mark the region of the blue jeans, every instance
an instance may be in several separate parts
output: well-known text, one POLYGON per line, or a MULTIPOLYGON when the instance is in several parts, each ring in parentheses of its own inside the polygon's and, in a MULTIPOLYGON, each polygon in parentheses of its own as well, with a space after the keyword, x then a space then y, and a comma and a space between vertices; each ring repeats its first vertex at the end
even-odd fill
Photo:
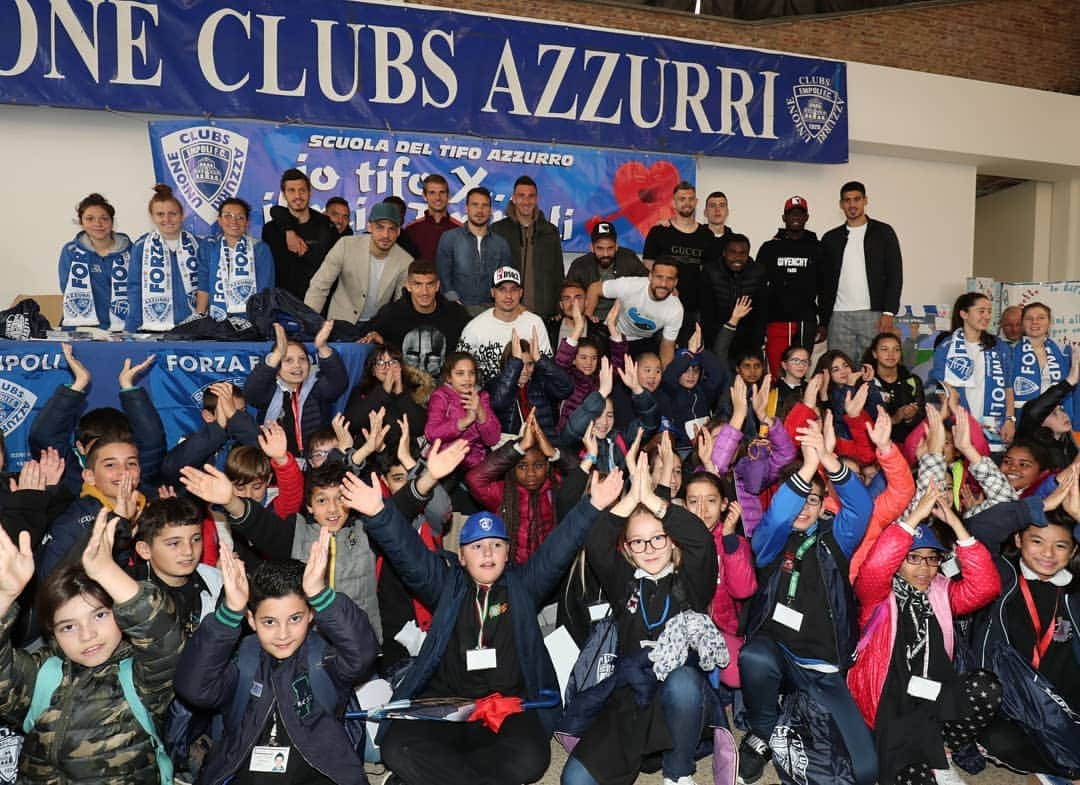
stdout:
MULTIPOLYGON (((696 667, 684 666, 673 671, 659 687, 656 699, 660 700, 664 718, 673 741, 673 748, 662 753, 662 769, 664 777, 674 780, 691 775, 696 771, 695 755, 705 722, 705 691, 707 687, 706 676, 696 667)), ((571 755, 561 775, 561 785, 596 785, 596 780, 582 763, 571 755)))
POLYGON ((838 726, 851 759, 856 782, 862 785, 870 785, 876 780, 877 765, 874 741, 848 689, 843 675, 839 672, 825 673, 809 670, 796 664, 790 654, 774 641, 758 636, 747 642, 739 654, 739 669, 747 722, 750 731, 767 742, 771 736, 779 717, 778 701, 781 694, 802 691, 807 692, 827 710, 838 726))

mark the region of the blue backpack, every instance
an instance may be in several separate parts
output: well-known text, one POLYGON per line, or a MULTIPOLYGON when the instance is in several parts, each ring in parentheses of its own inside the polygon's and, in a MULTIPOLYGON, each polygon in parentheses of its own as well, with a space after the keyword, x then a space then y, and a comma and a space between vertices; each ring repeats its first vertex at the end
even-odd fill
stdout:
MULTIPOLYGON (((365 729, 363 720, 344 720, 342 712, 337 711, 339 690, 324 667, 323 660, 327 645, 326 639, 313 630, 307 640, 306 669, 314 698, 326 713, 340 720, 343 724, 353 750, 363 757, 364 751, 365 729)), ((261 648, 256 635, 249 635, 239 644, 236 661, 238 672, 237 686, 231 703, 225 713, 226 728, 238 729, 248 703, 260 659, 261 648)), ((343 711, 348 712, 361 710, 354 691, 350 687, 349 696, 343 711)))
MULTIPOLYGON (((119 678, 125 699, 137 722, 150 737, 161 778, 161 785, 173 785, 173 764, 159 736, 152 717, 139 697, 134 683, 132 658, 128 657, 119 661, 119 678)), ((63 679, 63 660, 57 656, 51 656, 44 661, 36 676, 31 704, 23 723, 23 733, 28 734, 32 731, 40 715, 49 707, 52 697, 63 679)))

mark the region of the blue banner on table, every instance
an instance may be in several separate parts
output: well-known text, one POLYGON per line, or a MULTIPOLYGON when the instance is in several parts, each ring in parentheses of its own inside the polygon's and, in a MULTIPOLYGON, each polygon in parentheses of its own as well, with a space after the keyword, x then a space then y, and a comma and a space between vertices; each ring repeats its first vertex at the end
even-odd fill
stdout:
MULTIPOLYGON (((118 377, 126 357, 136 364, 152 354, 157 356, 154 363, 139 382, 148 392, 162 419, 168 445, 173 446, 183 437, 202 427, 201 412, 203 391, 213 382, 233 381, 242 387, 251 369, 273 346, 269 343, 205 343, 82 342, 74 344, 77 358, 91 371, 92 381, 87 395, 86 410, 107 406, 119 407, 118 377)), ((4 470, 17 470, 30 457, 28 446, 29 430, 34 418, 59 385, 71 383, 72 377, 58 342, 0 342, 0 424, 5 440, 4 470)), ((351 390, 361 378, 370 344, 333 344, 341 356, 350 379, 349 389, 336 403, 336 411, 342 411, 351 390)), ((308 350, 314 360, 314 349, 309 343, 308 350)))
POLYGON ((366 210, 391 195, 403 198, 408 206, 407 222, 423 215, 422 179, 429 173, 443 173, 450 185, 450 213, 463 222, 466 193, 475 186, 487 187, 493 194, 493 220, 500 218, 507 207, 515 179, 526 171, 537 181, 541 207, 561 235, 565 252, 588 252, 591 227, 601 220, 615 222, 620 244, 640 252, 649 227, 671 216, 671 194, 679 180, 695 181, 696 164, 692 156, 658 155, 557 145, 489 141, 474 138, 232 122, 211 126, 199 121, 161 121, 148 124, 156 181, 169 184, 185 203, 185 227, 200 236, 216 229, 217 207, 228 197, 239 196, 253 204, 251 233, 257 237, 272 205, 278 203, 280 175, 285 169, 300 165, 312 179, 314 205, 320 209, 330 196, 343 196, 353 209, 354 229, 365 232, 366 210))
MULTIPOLYGON (((0 4, 0 92, 13 103, 224 117, 236 117, 459 134, 764 159, 834 163, 848 160, 846 68, 842 62, 660 37, 399 5, 325 0, 250 0, 244 4, 212 0, 164 0, 135 3, 20 1, 0 4)), ((619 23, 615 8, 596 6, 611 24, 619 23)))

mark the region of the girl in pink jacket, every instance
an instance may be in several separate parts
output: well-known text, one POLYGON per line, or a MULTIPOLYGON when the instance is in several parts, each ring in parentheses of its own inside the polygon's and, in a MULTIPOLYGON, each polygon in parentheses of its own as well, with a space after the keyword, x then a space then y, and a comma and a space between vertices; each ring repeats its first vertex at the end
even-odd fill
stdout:
POLYGON ((477 365, 473 356, 465 352, 454 352, 448 356, 443 368, 441 385, 431 394, 428 405, 428 415, 424 433, 429 444, 440 438, 444 444, 459 439, 465 439, 469 444, 470 449, 462 465, 468 470, 483 461, 488 449, 498 443, 501 435, 501 426, 491 407, 488 393, 477 389, 477 365))
POLYGON ((685 507, 700 519, 710 531, 716 544, 718 560, 718 575, 715 593, 710 606, 710 615, 723 637, 731 657, 730 663, 720 671, 720 681, 732 689, 739 689, 738 655, 743 641, 738 632, 740 606, 756 592, 757 584, 751 549, 747 538, 736 530, 742 510, 737 501, 726 501, 720 478, 707 472, 693 474, 686 484, 685 507))

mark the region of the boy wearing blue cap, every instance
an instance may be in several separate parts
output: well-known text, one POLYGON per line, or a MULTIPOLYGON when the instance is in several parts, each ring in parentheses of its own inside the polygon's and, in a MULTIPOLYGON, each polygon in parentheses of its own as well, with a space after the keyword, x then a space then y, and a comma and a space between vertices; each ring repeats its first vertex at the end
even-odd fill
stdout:
POLYGON ((945 749, 957 750, 973 741, 979 731, 993 719, 1001 699, 1001 685, 992 672, 977 669, 959 676, 954 666, 955 646, 953 618, 973 613, 994 600, 1001 586, 989 550, 970 535, 949 502, 948 495, 932 483, 906 521, 899 521, 883 530, 861 567, 854 588, 861 607, 861 633, 856 662, 848 674, 848 685, 866 723, 873 731, 877 749, 879 782, 888 785, 892 783, 932 783, 949 781, 950 764, 945 749), (931 513, 949 526, 954 534, 961 576, 950 580, 953 569, 942 573, 941 566, 949 554, 930 525, 931 513))
MULTIPOLYGON (((450 554, 427 551, 398 510, 384 502, 375 477, 370 486, 351 476, 344 479, 343 496, 348 506, 363 515, 366 530, 400 574, 405 584, 424 604, 435 609, 427 637, 414 663, 394 693, 393 700, 452 696, 475 699, 497 694, 533 700, 549 690, 558 695, 558 682, 537 621, 538 610, 570 566, 600 511, 615 501, 622 489, 622 472, 616 469, 602 481, 594 480, 590 490, 523 565, 509 564, 509 541, 504 521, 494 513, 480 512, 467 519, 461 532, 456 564, 450 554)), ((531 710, 506 716, 495 732, 482 723, 425 723, 395 720, 380 728, 379 743, 384 761, 394 773, 387 783, 419 785, 435 782, 445 785, 514 784, 537 781, 550 763, 550 733, 559 709, 531 710)), ((442 450, 435 443, 427 467, 437 476, 444 476, 442 463, 463 459, 469 446, 460 440, 442 450)))

